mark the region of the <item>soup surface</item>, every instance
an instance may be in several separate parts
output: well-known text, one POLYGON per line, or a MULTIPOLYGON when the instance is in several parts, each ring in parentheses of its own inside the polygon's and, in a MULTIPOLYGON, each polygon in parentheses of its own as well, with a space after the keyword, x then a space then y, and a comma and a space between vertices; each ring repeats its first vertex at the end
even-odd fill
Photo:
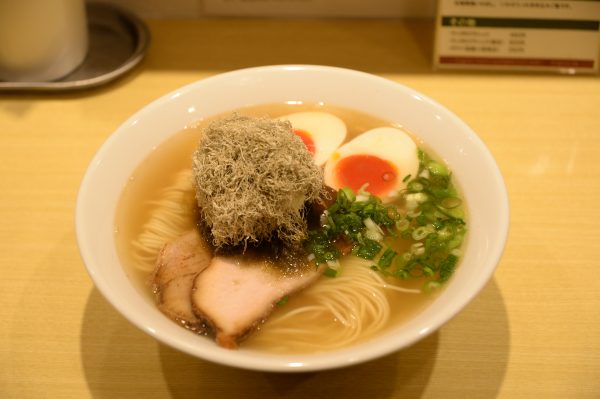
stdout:
MULTIPOLYGON (((414 292, 422 289, 425 280, 416 277, 404 280, 386 278, 368 268, 372 263, 351 255, 345 255, 340 259, 341 269, 338 277, 321 276, 316 283, 279 303, 266 321, 242 343, 242 347, 279 353, 308 353, 334 349, 340 346, 358 344, 403 323, 413 317, 437 297, 436 293, 414 292), (362 297, 347 300, 345 296, 359 288, 344 288, 345 281, 354 278, 354 272, 361 279, 371 279, 362 297), (354 303, 347 314, 337 310, 335 302, 340 300, 354 303), (378 301, 385 302, 385 311, 379 309, 378 301), (364 298, 380 298, 365 303, 364 298), (408 290, 403 292, 389 287, 397 287, 408 290)), ((178 234, 195 227, 197 218, 196 203, 190 177, 192 155, 197 146, 202 130, 212 119, 202 120, 174 135, 156 148, 136 170, 125 187, 118 207, 115 222, 115 238, 119 255, 132 281, 150 302, 155 300, 149 281, 159 249, 178 234), (144 253, 140 256, 139 237, 147 232, 149 220, 164 203, 166 197, 180 204, 172 230, 161 235, 160 228, 155 229, 150 248, 144 248, 144 253)), ((357 111, 321 104, 292 103, 259 105, 237 110, 241 114, 274 118, 301 111, 323 111, 341 118, 347 126, 346 143, 367 130, 392 125, 388 122, 357 111)), ((398 252, 406 251, 413 242, 409 240, 395 240, 391 245, 398 252)), ((420 149, 425 146, 411 135, 420 149)), ((304 140, 309 150, 311 144, 304 140)))

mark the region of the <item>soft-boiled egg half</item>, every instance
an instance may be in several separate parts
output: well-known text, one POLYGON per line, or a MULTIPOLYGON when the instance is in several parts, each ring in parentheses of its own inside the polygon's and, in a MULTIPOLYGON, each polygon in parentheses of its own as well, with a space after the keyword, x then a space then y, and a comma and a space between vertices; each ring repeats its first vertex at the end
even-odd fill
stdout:
POLYGON ((291 123, 294 133, 302 139, 317 165, 321 165, 325 163, 330 156, 341 144, 346 139, 347 129, 345 123, 338 117, 330 113, 315 111, 293 113, 283 116, 279 119, 287 120, 291 123))
POLYGON ((407 175, 417 176, 419 164, 416 145, 412 138, 402 130, 391 127, 381 127, 367 131, 356 137, 333 152, 325 166, 325 183, 336 190, 345 187, 349 187, 355 191, 366 185, 365 191, 377 196, 386 201, 393 199, 406 185, 404 181, 407 175))

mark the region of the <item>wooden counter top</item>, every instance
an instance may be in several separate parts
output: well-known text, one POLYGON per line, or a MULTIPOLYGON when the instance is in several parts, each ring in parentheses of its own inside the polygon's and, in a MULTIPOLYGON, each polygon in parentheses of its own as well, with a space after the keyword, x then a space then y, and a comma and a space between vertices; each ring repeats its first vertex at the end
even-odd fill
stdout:
POLYGON ((178 21, 148 21, 154 39, 143 64, 118 82, 96 90, 62 94, 0 94, 0 398, 276 398, 600 398, 600 254, 600 113, 600 78, 591 76, 433 72, 429 66, 433 33, 430 22, 382 20, 262 20, 218 19, 178 21), (412 347, 376 361, 341 370, 295 375, 282 375, 244 371, 207 363, 164 346, 130 324, 108 304, 94 287, 79 256, 74 231, 74 210, 78 187, 87 166, 98 147, 128 116, 158 97, 181 86, 224 71, 251 66, 284 63, 306 63, 342 66, 377 74, 409 86, 442 103, 473 127, 495 155, 508 185, 511 207, 511 228, 507 248, 493 280, 465 310, 437 332, 412 347))

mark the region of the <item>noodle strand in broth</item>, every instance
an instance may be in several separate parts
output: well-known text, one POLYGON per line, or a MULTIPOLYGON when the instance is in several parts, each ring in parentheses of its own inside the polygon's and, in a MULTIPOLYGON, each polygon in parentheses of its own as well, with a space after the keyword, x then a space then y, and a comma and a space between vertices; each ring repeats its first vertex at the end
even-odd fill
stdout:
POLYGON ((346 259, 343 264, 343 271, 339 277, 322 279, 302 292, 302 304, 294 309, 282 309, 269 318, 260 332, 248 340, 251 345, 268 346, 275 350, 273 343, 281 342, 286 344, 279 349, 291 346, 300 351, 323 351, 346 346, 374 335, 386 326, 390 317, 391 310, 385 291, 385 283, 381 277, 369 268, 370 262, 359 258, 352 257, 346 259), (317 324, 321 328, 313 328, 317 324))
POLYGON ((134 264, 137 269, 150 273, 154 268, 156 259, 159 252, 166 243, 176 238, 194 226, 194 215, 195 198, 192 186, 192 170, 186 169, 177 174, 172 184, 160 192, 157 199, 147 202, 153 209, 150 213, 147 221, 143 226, 141 232, 132 242, 134 264))

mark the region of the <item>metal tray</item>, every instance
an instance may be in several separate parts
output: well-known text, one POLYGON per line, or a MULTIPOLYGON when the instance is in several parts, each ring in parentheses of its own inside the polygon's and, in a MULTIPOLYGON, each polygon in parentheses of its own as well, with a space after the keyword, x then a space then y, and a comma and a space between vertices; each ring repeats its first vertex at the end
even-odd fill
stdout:
POLYGON ((86 57, 80 66, 68 75, 58 80, 46 82, 22 82, 0 81, 0 92, 11 91, 66 91, 90 88, 105 84, 128 72, 142 60, 150 40, 149 32, 145 24, 133 14, 115 6, 101 3, 91 3, 86 5, 89 34, 89 45, 86 57))

